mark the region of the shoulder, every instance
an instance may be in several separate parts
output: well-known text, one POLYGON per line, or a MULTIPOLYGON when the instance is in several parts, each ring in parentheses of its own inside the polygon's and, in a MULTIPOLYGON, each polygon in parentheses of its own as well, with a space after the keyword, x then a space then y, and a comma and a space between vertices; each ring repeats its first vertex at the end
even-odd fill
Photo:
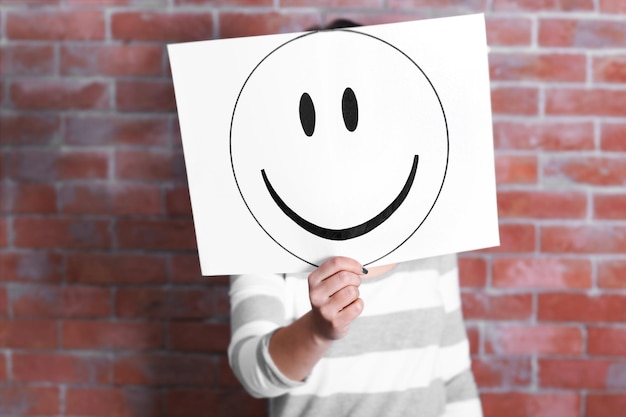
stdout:
POLYGON ((413 273, 424 271, 428 271, 432 272, 435 271, 441 275, 443 275, 457 271, 457 256, 455 253, 432 257, 413 260, 400 263, 396 269, 397 274, 398 273, 406 272, 413 273))

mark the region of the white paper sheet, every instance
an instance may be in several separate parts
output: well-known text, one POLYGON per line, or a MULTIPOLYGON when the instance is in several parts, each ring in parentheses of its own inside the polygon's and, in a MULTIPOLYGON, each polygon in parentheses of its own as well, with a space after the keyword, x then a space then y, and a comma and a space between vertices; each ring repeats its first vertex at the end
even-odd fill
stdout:
POLYGON ((484 15, 473 15, 336 30, 185 43, 168 46, 174 83, 202 274, 211 275, 259 272, 306 272, 333 255, 351 256, 367 266, 371 266, 499 245, 487 52, 484 15))

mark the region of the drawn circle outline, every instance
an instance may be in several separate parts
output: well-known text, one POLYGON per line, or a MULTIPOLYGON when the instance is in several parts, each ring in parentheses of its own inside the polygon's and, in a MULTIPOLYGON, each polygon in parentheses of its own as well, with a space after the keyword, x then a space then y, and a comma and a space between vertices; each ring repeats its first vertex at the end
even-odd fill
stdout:
POLYGON ((244 196, 238 181, 233 159, 232 140, 232 134, 235 115, 240 98, 249 80, 262 63, 281 48, 295 41, 305 37, 314 35, 321 32, 340 31, 366 36, 381 42, 397 51, 410 61, 420 72, 425 78, 432 89, 439 104, 443 117, 446 134, 446 161, 442 181, 436 196, 431 206, 424 217, 413 231, 400 243, 385 254, 363 264, 365 266, 372 264, 386 257, 395 251, 407 242, 417 231, 429 216, 437 202, 441 194, 446 178, 448 169, 450 149, 449 131, 446 114, 440 97, 432 82, 423 70, 413 59, 400 49, 394 45, 376 36, 351 29, 333 29, 308 32, 291 39, 276 47, 257 63, 245 80, 237 96, 233 109, 229 131, 229 150, 231 167, 236 185, 239 193, 247 209, 261 229, 280 247, 293 256, 314 267, 320 266, 296 254, 287 248, 276 239, 261 223, 250 207, 244 196))

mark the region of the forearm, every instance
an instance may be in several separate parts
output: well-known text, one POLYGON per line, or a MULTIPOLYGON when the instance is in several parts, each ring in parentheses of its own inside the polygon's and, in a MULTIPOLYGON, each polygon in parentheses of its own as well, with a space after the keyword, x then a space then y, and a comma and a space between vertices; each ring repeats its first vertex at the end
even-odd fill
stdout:
POLYGON ((311 311, 289 325, 278 330, 274 333, 270 341, 269 348, 269 352, 272 359, 279 370, 287 377, 295 381, 301 381, 306 378, 331 345, 332 341, 316 336, 311 311))
POLYGON ((240 276, 231 278, 231 316, 232 334, 229 349, 229 357, 234 373, 251 394, 258 397, 272 397, 280 395, 300 385, 327 351, 333 340, 344 337, 352 320, 359 315, 363 308, 363 303, 359 296, 358 288, 362 266, 354 260, 336 257, 324 263, 309 276, 309 287, 312 310, 289 324, 285 324, 284 300, 278 295, 283 293, 284 279, 276 276, 240 276))
POLYGON ((256 397, 275 397, 283 394, 299 384, 287 379, 276 367, 269 354, 269 341, 275 331, 286 324, 283 300, 280 295, 284 292, 284 280, 282 276, 277 274, 256 274, 235 276, 231 277, 231 339, 228 350, 230 364, 237 378, 250 394, 256 397))
POLYGON ((278 370, 291 380, 300 381, 305 379, 329 348, 333 340, 341 339, 347 334, 350 323, 363 311, 363 302, 359 297, 358 287, 361 283, 361 274, 368 273, 356 260, 343 257, 334 257, 325 262, 309 275, 308 279, 311 310, 291 324, 275 331, 269 344, 269 353, 278 370))

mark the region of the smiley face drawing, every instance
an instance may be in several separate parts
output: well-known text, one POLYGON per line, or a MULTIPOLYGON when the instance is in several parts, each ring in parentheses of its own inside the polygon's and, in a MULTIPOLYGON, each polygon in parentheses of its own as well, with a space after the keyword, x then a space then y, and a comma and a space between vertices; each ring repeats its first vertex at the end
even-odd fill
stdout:
POLYGON ((233 110, 230 128, 230 157, 235 182, 245 205, 255 221, 272 240, 292 255, 313 266, 318 266, 324 260, 319 254, 354 256, 364 265, 379 261, 395 251, 414 235, 432 212, 443 188, 448 167, 449 147, 448 127, 442 103, 432 83, 422 68, 400 49, 377 37, 352 29, 306 33, 280 45, 264 57, 252 70, 241 88, 233 110))

